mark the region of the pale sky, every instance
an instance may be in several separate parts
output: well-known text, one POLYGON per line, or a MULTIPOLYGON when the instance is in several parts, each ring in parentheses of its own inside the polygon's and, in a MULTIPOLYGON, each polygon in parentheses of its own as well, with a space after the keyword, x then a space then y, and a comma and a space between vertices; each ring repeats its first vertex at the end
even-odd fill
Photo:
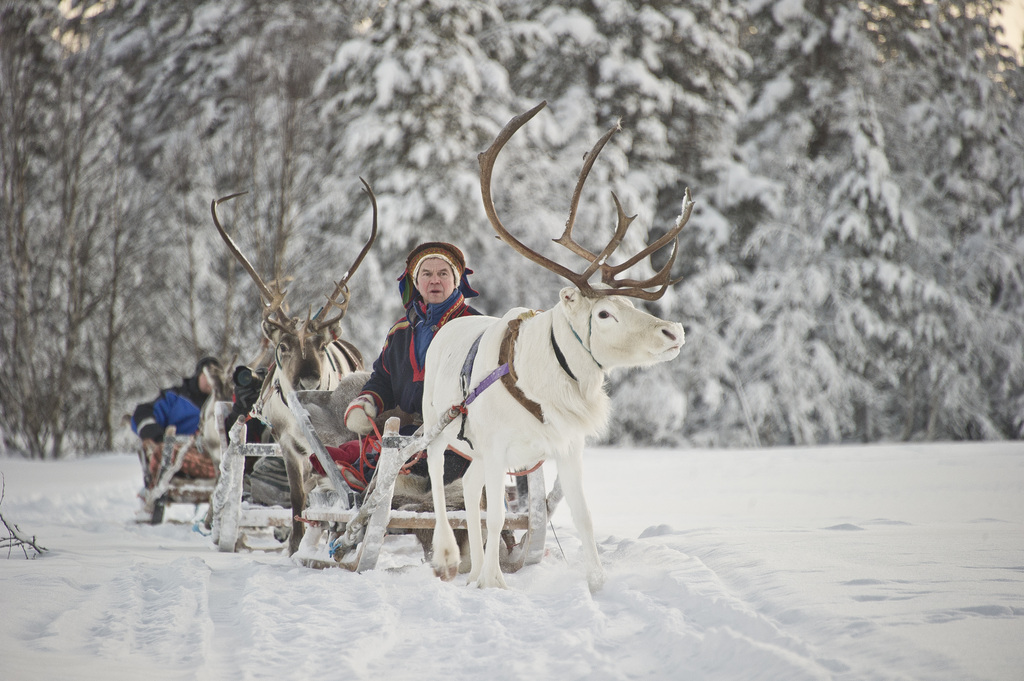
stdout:
POLYGON ((1010 47, 1014 48, 1020 56, 1022 37, 1024 33, 1024 0, 1006 0, 1003 4, 1003 13, 1004 39, 1008 42, 1010 47))

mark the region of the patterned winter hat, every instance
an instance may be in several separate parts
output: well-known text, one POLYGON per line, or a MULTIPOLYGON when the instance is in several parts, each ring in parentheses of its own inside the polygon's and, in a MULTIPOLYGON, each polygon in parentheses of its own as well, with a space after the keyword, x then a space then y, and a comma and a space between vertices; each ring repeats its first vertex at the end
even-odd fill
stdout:
POLYGON ((455 285, 465 298, 470 298, 479 295, 468 282, 468 275, 474 271, 467 268, 465 257, 459 248, 449 243, 443 242, 426 242, 415 247, 407 257, 405 272, 399 277, 399 289, 402 296, 403 305, 407 307, 418 294, 415 285, 416 276, 423 262, 431 258, 441 259, 451 266, 456 279, 455 285))

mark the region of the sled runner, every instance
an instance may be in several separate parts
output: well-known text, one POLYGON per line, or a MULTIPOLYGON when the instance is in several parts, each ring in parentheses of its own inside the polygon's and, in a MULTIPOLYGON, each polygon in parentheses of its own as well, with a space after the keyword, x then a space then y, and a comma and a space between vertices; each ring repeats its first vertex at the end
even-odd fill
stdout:
POLYGON ((208 455, 201 451, 196 436, 178 437, 172 425, 167 429, 160 452, 149 450, 144 446, 139 449, 140 463, 143 469, 144 487, 139 494, 142 505, 136 516, 137 522, 156 524, 162 524, 167 504, 191 504, 196 506, 209 502, 216 483, 214 476, 216 471, 208 455))
MULTIPOLYGON (((381 450, 373 476, 365 490, 357 491, 350 486, 330 456, 312 424, 306 406, 318 393, 292 391, 285 397, 315 455, 327 474, 309 495, 306 510, 301 514, 307 530, 295 558, 300 563, 313 568, 340 567, 359 572, 375 568, 387 535, 413 532, 428 533, 433 530, 436 517, 432 511, 393 509, 395 484, 405 462, 424 447, 447 422, 434 428, 434 432, 412 436, 398 435, 398 419, 388 420, 382 433, 381 450)), ((233 551, 239 548, 245 528, 268 524, 290 524, 286 509, 260 510, 242 502, 242 472, 246 456, 282 456, 277 445, 245 444, 245 424, 240 422, 233 427, 222 458, 220 482, 214 495, 214 538, 221 551, 233 551)), ((542 559, 549 508, 559 499, 557 485, 548 500, 542 470, 538 468, 515 478, 506 490, 507 512, 503 531, 502 570, 511 572, 542 559)), ((465 510, 449 510, 448 517, 453 529, 466 529, 465 510)), ((335 414, 336 421, 343 422, 343 414, 335 414)))
POLYGON ((211 513, 212 517, 211 538, 222 552, 233 552, 245 544, 247 533, 260 530, 291 527, 291 510, 284 505, 265 505, 243 500, 243 481, 247 457, 270 457, 280 459, 283 455, 278 444, 246 443, 246 422, 239 418, 232 428, 230 435, 224 430, 224 424, 231 407, 229 402, 220 402, 215 405, 216 422, 221 441, 221 453, 220 474, 211 498, 211 513))
MULTIPOLYGON (((342 496, 323 489, 313 496, 303 517, 311 526, 297 556, 299 561, 311 567, 339 566, 361 572, 375 567, 387 534, 414 531, 431 532, 436 520, 434 512, 396 509, 392 507, 395 482, 405 461, 421 450, 429 438, 398 435, 396 419, 385 425, 376 472, 364 496, 354 505, 345 504, 342 496)), ((543 554, 547 512, 543 474, 539 467, 522 478, 522 482, 506 490, 508 512, 504 521, 502 569, 513 573, 525 564, 538 562, 543 554)), ((467 529, 465 510, 455 510, 448 513, 452 529, 467 529)))

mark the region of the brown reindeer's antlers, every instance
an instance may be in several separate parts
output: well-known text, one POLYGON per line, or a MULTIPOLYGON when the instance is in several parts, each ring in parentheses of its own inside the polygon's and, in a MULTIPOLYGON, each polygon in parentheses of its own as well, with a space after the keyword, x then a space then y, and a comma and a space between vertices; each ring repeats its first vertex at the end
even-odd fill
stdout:
POLYGON ((290 327, 285 325, 289 321, 282 311, 282 307, 286 293, 275 280, 270 287, 266 285, 248 260, 242 253, 234 241, 223 228, 219 220, 216 207, 222 203, 246 194, 249 192, 239 192, 211 201, 211 211, 215 225, 229 249, 254 281, 264 301, 263 317, 264 321, 268 321, 286 331, 293 331, 290 327), (270 318, 276 313, 280 319, 275 321, 270 318))
POLYGON ((671 280, 669 274, 677 254, 679 233, 688 220, 694 204, 688 188, 685 192, 683 213, 667 233, 621 264, 613 266, 607 264, 606 260, 620 244, 635 217, 626 215, 616 195, 612 193, 618 216, 617 228, 610 241, 600 253, 596 255, 573 240, 572 231, 583 186, 598 155, 612 135, 621 128, 618 123, 600 139, 586 156, 571 202, 569 217, 562 235, 555 241, 591 263, 582 273, 577 273, 529 248, 509 233, 502 224, 495 211, 491 194, 491 176, 496 158, 507 141, 528 121, 547 105, 542 102, 536 107, 510 120, 487 150, 479 155, 481 190, 485 211, 492 226, 500 238, 522 255, 571 282, 587 296, 623 295, 646 300, 656 300, 662 296, 667 288, 680 280, 671 280), (646 280, 618 279, 617 275, 667 245, 673 241, 673 250, 666 264, 654 275, 646 280), (590 278, 599 269, 603 280, 610 288, 593 289, 589 283, 590 278))
POLYGON ((378 219, 376 199, 371 187, 364 179, 360 177, 364 190, 370 199, 372 206, 373 214, 371 235, 353 263, 336 285, 334 292, 328 298, 328 302, 317 314, 312 321, 316 330, 320 330, 332 326, 341 320, 346 313, 350 297, 347 283, 357 269, 375 241, 377 235, 378 219), (339 312, 335 317, 322 321, 318 321, 321 315, 325 316, 332 307, 338 308, 339 312), (343 300, 339 303, 336 298, 343 293, 343 300))
POLYGON ((352 265, 336 285, 334 291, 328 298, 327 302, 314 316, 310 308, 301 330, 297 330, 298 318, 289 318, 283 310, 283 304, 286 293, 277 281, 272 282, 269 286, 265 283, 231 237, 226 233, 219 220, 216 207, 222 203, 247 193, 241 192, 212 200, 211 207, 214 223, 229 249, 254 281, 264 301, 263 317, 264 321, 288 333, 315 334, 341 320, 347 310, 350 295, 346 284, 361 263, 376 239, 378 223, 376 199, 371 187, 364 179, 360 178, 365 191, 369 196, 373 209, 373 215, 371 235, 352 265), (321 320, 332 308, 337 308, 341 311, 334 317, 321 320), (337 299, 339 295, 344 295, 340 303, 337 299))

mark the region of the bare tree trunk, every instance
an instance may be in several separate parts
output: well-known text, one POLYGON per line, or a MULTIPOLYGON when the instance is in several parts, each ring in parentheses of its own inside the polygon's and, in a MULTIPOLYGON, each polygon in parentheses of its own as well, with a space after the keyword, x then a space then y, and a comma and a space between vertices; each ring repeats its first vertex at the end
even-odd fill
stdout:
POLYGON ((99 261, 108 221, 103 210, 108 200, 104 172, 109 165, 109 139, 102 138, 105 117, 110 104, 105 82, 96 71, 100 61, 85 51, 62 55, 53 36, 65 28, 60 16, 32 3, 17 10, 5 4, 0 45, 0 104, 3 110, 0 134, 3 181, 3 224, 11 274, 3 279, 0 300, 7 300, 13 323, 0 333, 0 395, 16 397, 2 408, 4 434, 13 446, 37 458, 60 458, 70 435, 77 445, 95 438, 101 411, 96 393, 99 366, 92 354, 83 351, 84 344, 96 335, 107 270, 99 261), (25 26, 7 24, 19 18, 26 20, 25 26), (7 31, 21 31, 14 40, 7 31))
POLYGON ((111 450, 113 446, 113 437, 115 426, 121 420, 115 413, 115 403, 118 393, 119 379, 115 358, 119 356, 119 348, 123 330, 120 320, 121 289, 126 270, 123 253, 125 246, 127 221, 124 217, 123 194, 124 182, 122 149, 119 145, 113 177, 110 250, 110 277, 106 292, 102 347, 102 394, 101 401, 102 425, 101 442, 104 450, 111 450))
POLYGON ((903 441, 909 441, 914 434, 915 428, 917 410, 915 378, 915 373, 911 368, 903 373, 903 382, 904 402, 903 406, 904 422, 900 438, 903 441))
POLYGON ((195 259, 195 241, 191 223, 188 217, 188 205, 184 194, 182 194, 181 219, 183 226, 186 248, 187 267, 186 278, 187 304, 191 346, 194 352, 198 352, 200 347, 199 334, 199 318, 196 287, 197 271, 195 259))
POLYGON ((40 156, 39 126, 45 127, 55 95, 53 85, 56 77, 53 51, 47 49, 48 38, 41 29, 46 22, 42 9, 32 6, 5 6, 0 24, 0 172, 2 176, 2 219, 6 250, 2 256, 0 302, 6 321, 0 329, 0 390, 2 429, 6 445, 40 457, 40 425, 34 411, 39 399, 36 393, 38 382, 33 354, 38 345, 39 324, 35 316, 39 311, 33 300, 35 289, 33 278, 37 272, 30 230, 30 207, 46 203, 35 196, 41 180, 32 170, 33 156, 40 156))
POLYGON ((294 179, 292 167, 294 160, 293 154, 295 141, 294 118, 291 102, 285 105, 286 111, 281 123, 280 140, 279 175, 277 179, 277 210, 273 226, 275 263, 275 277, 280 278, 285 271, 287 249, 293 226, 287 216, 291 213, 292 188, 294 179))

